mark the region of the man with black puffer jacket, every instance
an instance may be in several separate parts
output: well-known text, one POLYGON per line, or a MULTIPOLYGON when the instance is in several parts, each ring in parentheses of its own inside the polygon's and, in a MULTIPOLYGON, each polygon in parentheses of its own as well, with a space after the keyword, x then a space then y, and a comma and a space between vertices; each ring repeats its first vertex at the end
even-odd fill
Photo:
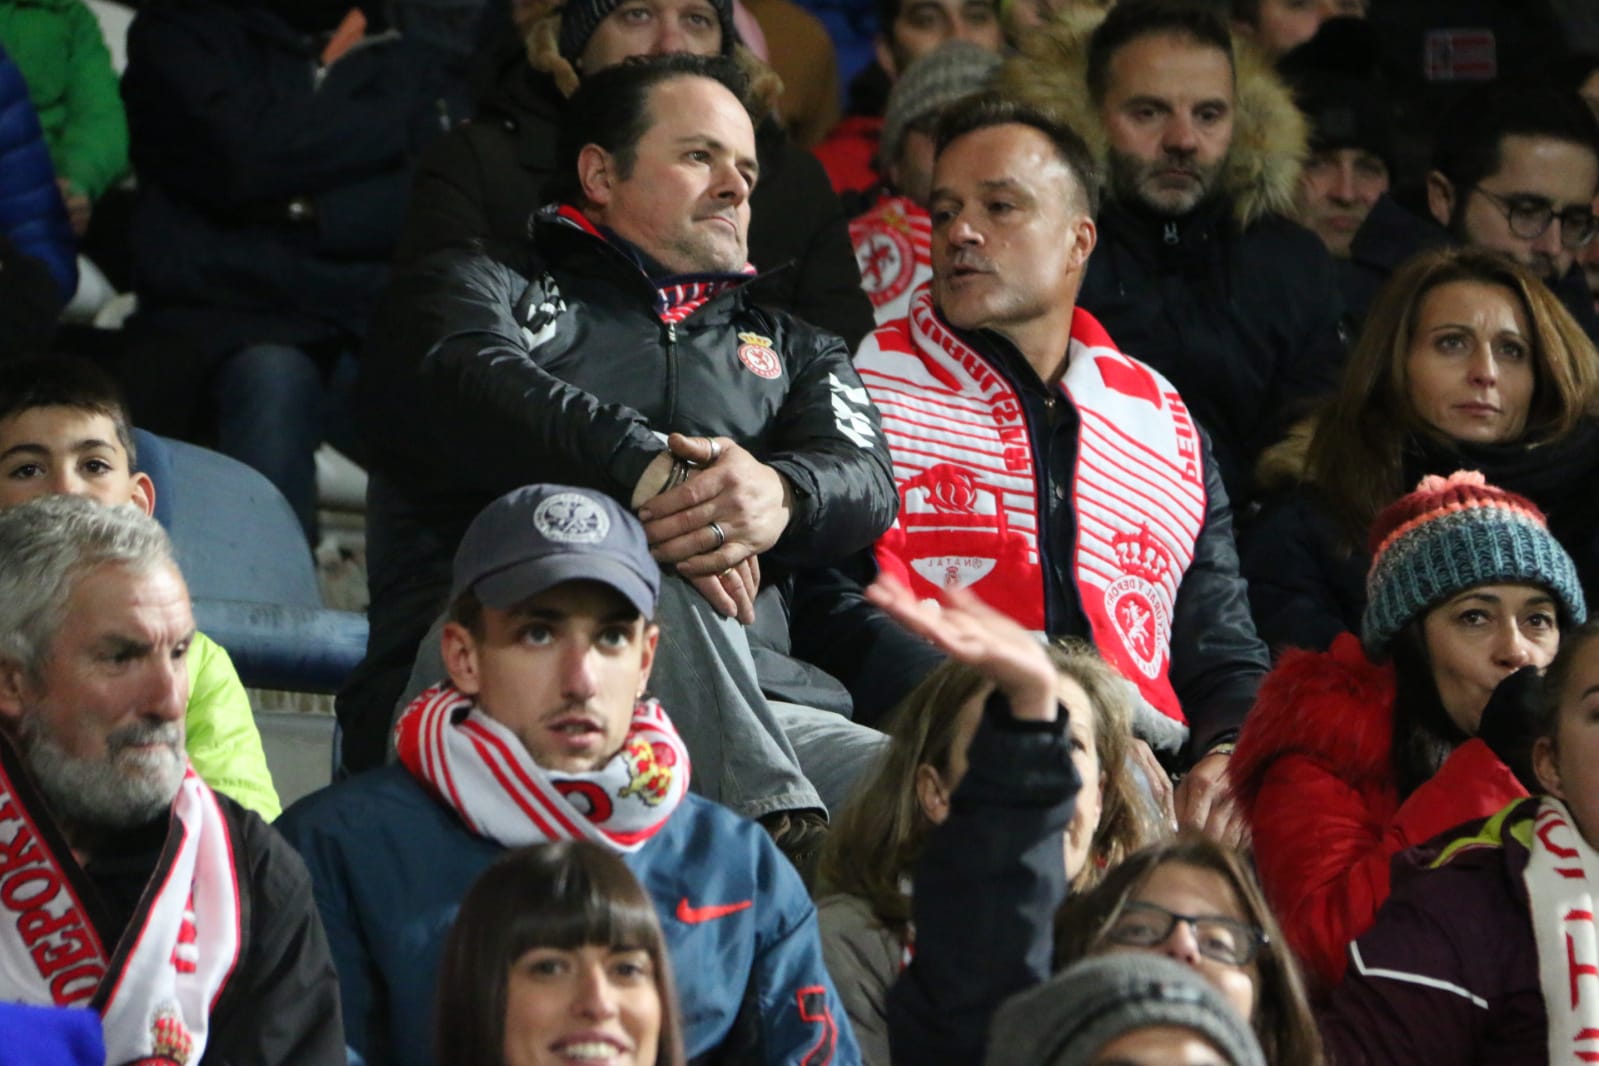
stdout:
POLYGON ((616 65, 586 79, 567 106, 559 146, 560 202, 539 214, 535 239, 497 257, 468 249, 438 252, 401 273, 373 330, 360 391, 373 457, 368 516, 372 635, 359 683, 373 693, 340 701, 348 764, 365 767, 381 760, 396 696, 429 625, 444 610, 451 554, 471 517, 490 499, 522 484, 553 479, 600 490, 641 516, 656 559, 669 569, 661 597, 665 640, 654 680, 656 695, 672 706, 695 764, 695 789, 753 818, 820 810, 840 796, 881 737, 832 712, 769 705, 755 678, 747 626, 760 616, 787 634, 779 570, 825 563, 871 544, 893 519, 896 496, 877 418, 841 340, 748 300, 745 232, 758 168, 741 74, 725 58, 672 55, 616 65), (827 733, 812 766, 795 734, 827 733))

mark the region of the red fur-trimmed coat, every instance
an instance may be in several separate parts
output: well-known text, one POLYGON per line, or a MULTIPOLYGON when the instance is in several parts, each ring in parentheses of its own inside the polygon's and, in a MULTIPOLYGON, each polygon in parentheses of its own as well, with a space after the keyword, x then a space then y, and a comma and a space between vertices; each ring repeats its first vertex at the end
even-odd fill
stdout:
POLYGON ((1484 742, 1473 739, 1456 750, 1433 777, 1400 803, 1392 763, 1395 685, 1392 667, 1371 663, 1353 634, 1344 634, 1325 652, 1289 650, 1266 678, 1239 737, 1229 770, 1235 792, 1249 820, 1260 879, 1287 939, 1319 992, 1336 985, 1343 975, 1349 943, 1368 929, 1389 893, 1390 860, 1396 854, 1461 823, 1488 816, 1527 792, 1484 742))

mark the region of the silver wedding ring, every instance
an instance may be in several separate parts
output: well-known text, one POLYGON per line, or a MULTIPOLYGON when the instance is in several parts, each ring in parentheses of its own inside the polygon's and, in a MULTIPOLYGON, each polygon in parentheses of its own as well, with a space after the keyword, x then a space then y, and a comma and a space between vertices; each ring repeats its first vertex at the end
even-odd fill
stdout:
POLYGON ((712 550, 716 550, 722 547, 726 540, 725 534, 717 522, 711 521, 708 527, 716 537, 716 543, 712 550))
POLYGON ((718 441, 712 437, 705 437, 710 449, 710 457, 707 461, 706 465, 714 464, 718 459, 720 452, 720 446, 718 441))

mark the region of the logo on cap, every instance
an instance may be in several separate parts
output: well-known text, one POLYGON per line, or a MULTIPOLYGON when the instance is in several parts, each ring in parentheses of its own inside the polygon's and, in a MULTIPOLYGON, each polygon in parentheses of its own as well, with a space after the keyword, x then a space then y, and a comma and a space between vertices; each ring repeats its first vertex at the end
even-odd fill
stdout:
POLYGON ((553 495, 538 505, 533 516, 533 523, 537 531, 547 539, 570 544, 592 544, 602 542, 609 532, 610 517, 588 497, 580 493, 568 492, 553 495))

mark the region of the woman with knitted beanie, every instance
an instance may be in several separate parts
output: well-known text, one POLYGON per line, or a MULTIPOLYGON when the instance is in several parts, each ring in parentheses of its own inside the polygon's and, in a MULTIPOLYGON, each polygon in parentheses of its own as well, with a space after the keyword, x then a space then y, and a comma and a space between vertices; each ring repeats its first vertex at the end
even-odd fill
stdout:
POLYGON ((1325 652, 1289 650, 1265 681, 1238 740, 1229 775, 1250 826, 1263 887, 1310 979, 1324 990, 1342 978, 1348 944, 1367 929, 1389 892, 1389 863, 1395 854, 1465 821, 1486 816, 1527 793, 1533 735, 1529 693, 1557 650, 1561 630, 1584 622, 1587 610, 1573 561, 1548 530, 1543 514, 1527 499, 1486 484, 1478 472, 1458 472, 1448 477, 1429 476, 1411 493, 1380 512, 1373 527, 1361 638, 1345 633, 1325 652))

